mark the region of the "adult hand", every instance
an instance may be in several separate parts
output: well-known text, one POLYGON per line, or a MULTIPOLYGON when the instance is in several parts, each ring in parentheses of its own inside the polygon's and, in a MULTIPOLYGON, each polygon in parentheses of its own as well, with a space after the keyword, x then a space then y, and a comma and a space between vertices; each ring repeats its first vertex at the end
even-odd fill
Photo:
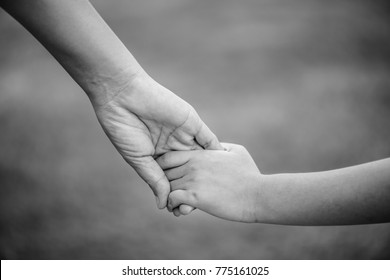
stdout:
MULTIPOLYGON (((161 209, 165 207, 170 190, 170 185, 163 171, 154 159, 169 151, 201 149, 223 149, 217 138, 203 122, 193 108, 186 102, 156 82, 143 71, 129 79, 131 80, 126 87, 114 95, 109 101, 102 104, 93 103, 96 114, 100 123, 108 137, 127 163, 131 165, 140 176, 151 188, 156 196, 157 206, 161 209)), ((180 207, 181 212, 191 212, 193 207, 180 207)))
MULTIPOLYGON (((34 1, 24 0, 0 0, 0 5, 31 32, 49 51, 83 89, 91 100, 100 123, 108 136, 117 149, 124 158, 151 187, 158 199, 157 203, 160 208, 166 207, 167 196, 170 191, 169 184, 163 172, 154 160, 158 156, 168 151, 174 150, 207 149, 221 149, 217 139, 200 119, 192 107, 174 94, 157 83, 148 76, 128 50, 95 10, 89 1, 38 0, 34 1)), ((193 208, 186 208, 188 212, 193 208)))

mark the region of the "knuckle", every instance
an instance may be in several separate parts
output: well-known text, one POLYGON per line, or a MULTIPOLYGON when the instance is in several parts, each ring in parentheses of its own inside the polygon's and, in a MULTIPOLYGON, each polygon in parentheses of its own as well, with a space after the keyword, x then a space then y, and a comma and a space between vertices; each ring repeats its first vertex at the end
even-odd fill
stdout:
POLYGON ((198 171, 198 166, 196 164, 192 163, 188 166, 188 169, 190 173, 194 173, 194 172, 198 171))
POLYGON ((186 183, 188 187, 191 187, 193 183, 194 184, 196 181, 196 177, 193 173, 192 171, 188 176, 187 181, 186 183))
POLYGON ((188 189, 194 189, 196 187, 199 182, 199 177, 201 177, 197 174, 195 174, 193 173, 189 175, 186 183, 188 189))
POLYGON ((190 203, 197 204, 199 201, 199 196, 197 192, 193 190, 190 190, 188 196, 189 194, 189 200, 192 202, 190 203))

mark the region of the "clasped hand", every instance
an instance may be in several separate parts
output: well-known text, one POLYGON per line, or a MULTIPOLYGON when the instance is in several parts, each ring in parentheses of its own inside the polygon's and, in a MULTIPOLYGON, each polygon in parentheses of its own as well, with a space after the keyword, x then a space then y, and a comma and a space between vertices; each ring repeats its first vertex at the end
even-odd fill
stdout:
MULTIPOLYGON (((162 169, 154 159, 170 151, 184 151, 200 149, 223 149, 217 138, 200 118, 192 106, 167 89, 156 82, 143 71, 134 76, 124 89, 117 93, 108 101, 102 104, 92 102, 98 119, 108 137, 127 163, 131 165, 139 175, 150 187, 156 197, 157 206, 161 209, 166 208, 168 196, 171 190, 169 182, 162 169)), ((184 215, 192 211, 193 207, 182 205, 179 209, 184 215)))

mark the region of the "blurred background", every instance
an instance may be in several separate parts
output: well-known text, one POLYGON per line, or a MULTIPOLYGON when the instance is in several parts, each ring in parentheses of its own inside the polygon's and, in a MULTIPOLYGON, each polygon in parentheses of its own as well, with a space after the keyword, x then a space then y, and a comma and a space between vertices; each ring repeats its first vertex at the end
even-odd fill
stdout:
MULTIPOLYGON (((187 0, 117 0, 113 1, 93 0, 93 4, 150 75, 194 106, 203 119, 222 141, 245 145, 263 173, 306 172, 344 167, 390 156, 390 6, 388 1, 336 0, 212 0, 193 1, 187 0)), ((390 255, 390 224, 326 227, 301 227, 234 223, 218 219, 198 211, 186 217, 177 218, 165 211, 159 211, 149 188, 123 160, 112 146, 100 127, 86 95, 37 41, 5 12, 0 10, 0 214, 0 255, 2 259, 388 259, 390 255)))

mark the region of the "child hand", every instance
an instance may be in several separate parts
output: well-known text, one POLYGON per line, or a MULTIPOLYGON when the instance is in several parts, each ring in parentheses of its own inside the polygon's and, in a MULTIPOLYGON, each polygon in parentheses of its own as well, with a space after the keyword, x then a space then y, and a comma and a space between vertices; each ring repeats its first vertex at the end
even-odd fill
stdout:
POLYGON ((256 222, 256 210, 259 199, 259 183, 262 176, 255 163, 248 152, 244 147, 237 145, 224 143, 223 145, 227 151, 212 150, 178 151, 168 152, 156 160, 164 171, 171 185, 171 191, 168 201, 168 210, 172 211, 181 205, 186 204, 195 207, 212 215, 229 220, 245 222, 256 222))

